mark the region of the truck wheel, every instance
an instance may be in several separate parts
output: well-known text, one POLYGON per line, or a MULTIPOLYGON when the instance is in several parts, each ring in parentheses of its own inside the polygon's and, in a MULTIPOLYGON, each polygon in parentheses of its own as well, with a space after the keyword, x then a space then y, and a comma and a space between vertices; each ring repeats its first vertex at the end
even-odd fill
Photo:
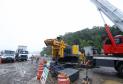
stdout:
POLYGON ((114 68, 117 72, 118 70, 118 66, 114 66, 114 68))
POLYGON ((3 63, 3 60, 1 58, 1 63, 3 63))
POLYGON ((123 64, 120 64, 118 70, 118 71, 122 76, 123 74, 123 64))
POLYGON ((114 61, 114 69, 118 72, 119 72, 118 68, 119 70, 119 64, 122 64, 118 61, 114 61))

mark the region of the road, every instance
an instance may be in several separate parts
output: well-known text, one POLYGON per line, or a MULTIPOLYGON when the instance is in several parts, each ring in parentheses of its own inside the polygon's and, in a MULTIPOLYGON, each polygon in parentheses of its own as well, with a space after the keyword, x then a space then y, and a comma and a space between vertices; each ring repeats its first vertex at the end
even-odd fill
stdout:
POLYGON ((29 61, 25 62, 21 62, 13 63, 0 64, 0 84, 27 84, 28 81, 32 79, 32 78, 36 76, 36 73, 38 64, 34 63, 33 64, 29 61))
MULTIPOLYGON (((21 62, 13 63, 0 64, 0 84, 41 84, 38 82, 34 82, 32 81, 37 81, 36 78, 36 73, 38 66, 39 65, 34 62, 33 64, 29 61, 25 62, 21 62), (33 79, 35 80, 32 80, 33 79)), ((119 77, 117 74, 117 73, 113 68, 105 67, 100 67, 102 68, 97 68, 88 70, 88 75, 91 80, 92 80, 92 84, 123 84, 123 77, 119 77)), ((80 76, 79 80, 78 80, 71 84, 82 84, 82 80, 85 76, 85 69, 82 69, 80 72, 80 76)), ((55 79, 49 78, 52 79, 45 84, 58 84, 53 82, 53 81, 57 79, 55 79)))

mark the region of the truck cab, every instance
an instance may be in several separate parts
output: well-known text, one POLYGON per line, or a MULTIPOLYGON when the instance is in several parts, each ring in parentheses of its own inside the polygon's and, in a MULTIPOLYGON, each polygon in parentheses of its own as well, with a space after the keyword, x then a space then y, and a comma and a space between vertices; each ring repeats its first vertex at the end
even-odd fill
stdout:
POLYGON ((114 37, 114 41, 115 41, 117 47, 113 47, 112 45, 112 41, 111 43, 110 39, 106 39, 104 42, 103 48, 104 50, 104 52, 107 56, 109 54, 118 55, 122 55, 123 53, 123 36, 122 35, 118 35, 114 37))
POLYGON ((17 54, 16 52, 16 57, 15 57, 17 61, 27 61, 28 57, 28 51, 18 50, 17 54))
POLYGON ((27 61, 28 57, 28 53, 27 48, 26 46, 19 46, 17 50, 16 51, 16 56, 15 57, 16 61, 27 61))
POLYGON ((4 50, 0 52, 0 55, 2 63, 7 62, 14 62, 15 60, 15 51, 8 50, 4 50))

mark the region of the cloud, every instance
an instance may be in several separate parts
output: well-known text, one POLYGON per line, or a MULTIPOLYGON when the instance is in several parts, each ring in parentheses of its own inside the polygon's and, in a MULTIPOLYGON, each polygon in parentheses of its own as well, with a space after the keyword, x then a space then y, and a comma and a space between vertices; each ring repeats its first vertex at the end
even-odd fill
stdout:
MULTIPOLYGON (((103 23, 99 13, 96 9, 96 7, 89 1, 91 0, 0 0, 0 12, 1 10, 0 17, 0 49, 16 49, 18 45, 27 45, 29 50, 34 51, 40 51, 43 46, 45 46, 44 42, 43 41, 48 38, 55 38, 56 36, 65 34, 67 32, 72 32, 80 30, 87 27, 91 28, 92 26, 99 25, 103 25, 103 23)), ((106 18, 106 21, 110 24, 112 24, 111 21, 106 18)), ((120 6, 122 6, 122 4, 120 3, 116 3, 120 6)), ((111 0, 109 1, 116 2, 116 0, 115 0, 111 0)))

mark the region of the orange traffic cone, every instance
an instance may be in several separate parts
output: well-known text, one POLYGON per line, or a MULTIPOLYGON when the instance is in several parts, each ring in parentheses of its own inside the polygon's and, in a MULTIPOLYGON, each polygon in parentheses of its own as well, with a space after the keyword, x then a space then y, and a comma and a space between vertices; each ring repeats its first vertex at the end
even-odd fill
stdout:
POLYGON ((43 72, 44 66, 43 64, 40 64, 38 69, 37 76, 37 80, 40 80, 41 77, 43 72))
POLYGON ((39 60, 40 64, 44 64, 44 59, 42 58, 40 58, 40 62, 39 60))
POLYGON ((91 61, 89 59, 85 64, 85 65, 89 65, 91 61))
POLYGON ((70 80, 68 76, 64 73, 60 73, 58 76, 58 84, 70 84, 70 80))
POLYGON ((37 74, 37 80, 40 80, 41 77, 43 72, 44 66, 45 63, 46 65, 47 61, 45 59, 41 58, 40 57, 40 61, 37 74))

